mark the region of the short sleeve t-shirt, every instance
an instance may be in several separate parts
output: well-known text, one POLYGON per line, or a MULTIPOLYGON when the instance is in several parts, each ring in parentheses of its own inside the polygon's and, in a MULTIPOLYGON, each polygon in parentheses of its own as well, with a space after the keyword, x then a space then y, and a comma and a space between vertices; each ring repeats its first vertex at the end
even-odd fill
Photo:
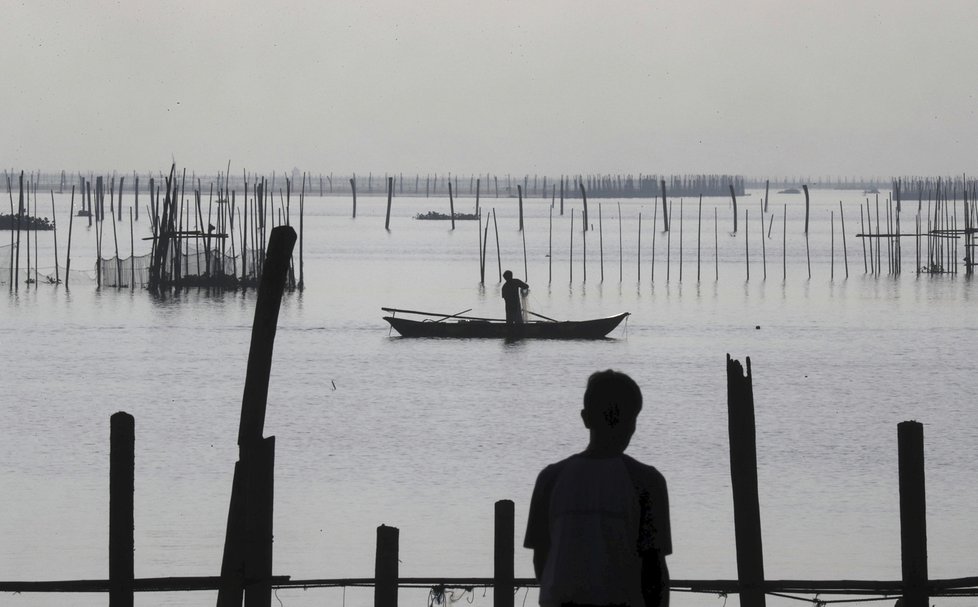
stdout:
POLYGON ((668 512, 668 500, 665 479, 657 470, 623 454, 615 457, 597 458, 578 454, 545 468, 538 477, 531 502, 525 547, 535 549, 547 549, 547 559, 542 572, 540 598, 541 605, 557 605, 569 602, 603 605, 620 604, 641 607, 644 603, 641 592, 641 564, 643 555, 653 550, 665 555, 672 552, 668 512))

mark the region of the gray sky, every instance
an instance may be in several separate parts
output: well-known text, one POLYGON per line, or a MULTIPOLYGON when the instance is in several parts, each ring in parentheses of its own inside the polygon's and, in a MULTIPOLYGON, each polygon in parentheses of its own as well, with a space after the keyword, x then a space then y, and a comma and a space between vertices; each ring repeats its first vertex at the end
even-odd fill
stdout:
POLYGON ((735 173, 756 176, 873 176, 978 173, 974 150, 978 137, 978 1, 907 2, 890 0, 588 1, 411 0, 291 2, 206 0, 153 2, 1 0, 0 47, 4 76, 0 94, 0 165, 27 170, 164 170, 172 160, 200 173, 218 172, 231 160, 232 170, 337 172, 570 174, 596 172, 735 173))

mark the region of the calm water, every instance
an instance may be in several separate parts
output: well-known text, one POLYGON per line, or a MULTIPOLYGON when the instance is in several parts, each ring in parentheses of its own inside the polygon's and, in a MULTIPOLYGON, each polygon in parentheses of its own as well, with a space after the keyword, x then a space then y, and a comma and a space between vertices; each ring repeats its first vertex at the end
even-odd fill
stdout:
MULTIPOLYGON (((674 201, 671 238, 657 228, 652 281, 652 200, 623 201, 620 250, 618 204, 591 200, 585 282, 579 200, 554 213, 552 254, 549 259, 550 201, 527 200, 526 247, 531 309, 555 318, 582 318, 631 311, 628 323, 602 342, 524 342, 399 339, 382 322, 380 306, 501 316, 494 235, 490 227, 486 286, 479 286, 477 222, 415 222, 413 213, 448 208, 447 199, 395 199, 390 233, 384 230, 385 199, 361 199, 355 220, 347 198, 308 198, 304 226, 305 292, 286 295, 279 322, 265 434, 277 436, 274 572, 297 578, 372 576, 375 528, 382 523, 400 527, 402 576, 491 576, 493 502, 515 500, 519 546, 533 482, 540 467, 584 447, 587 438, 577 415, 587 374, 607 366, 630 372, 644 389, 647 403, 629 453, 657 465, 670 482, 675 553, 669 560, 674 578, 735 578, 736 574, 726 419, 725 354, 753 360, 765 571, 768 578, 899 579, 900 571, 896 424, 913 418, 925 424, 930 575, 935 578, 976 575, 973 535, 978 528, 978 420, 975 415, 978 284, 962 275, 918 276, 913 272, 914 240, 904 238, 904 274, 865 275, 858 231, 860 193, 816 190, 813 194, 810 280, 803 231, 803 196, 771 195, 772 236, 764 241, 767 277, 763 278, 759 191, 742 199, 739 233, 734 237, 728 200, 705 198, 697 281, 697 201, 679 201, 674 201), (838 201, 845 207, 849 278, 845 278, 838 201), (836 218, 834 279, 830 214, 836 218), (782 245, 784 204, 788 215, 786 256, 782 245), (574 208, 573 278, 568 260, 574 208), (642 216, 641 271, 638 265, 639 212, 642 216)), ((254 301, 253 294, 188 292, 159 301, 143 291, 102 289, 73 275, 71 292, 47 284, 0 295, 0 349, 3 353, 0 464, 5 499, 0 502, 0 577, 8 580, 101 578, 107 576, 109 415, 123 409, 136 418, 136 576, 215 575, 219 573, 254 301)), ((525 273, 516 199, 487 199, 482 204, 496 210, 503 267, 525 273)), ((372 605, 371 590, 278 591, 283 605, 372 605)), ((73 228, 72 268, 94 268, 94 232, 79 221, 73 228)), ((2 596, 2 605, 107 604, 105 596, 2 596)), ((213 593, 137 596, 138 604, 209 605, 213 593)), ((57 196, 60 255, 65 257, 68 196, 57 196)), ((675 605, 724 605, 720 596, 678 594, 675 605)), ((40 241, 41 264, 53 272, 53 242, 47 233, 40 241)), ((136 254, 148 252, 146 217, 136 227, 136 254)), ((516 575, 532 576, 530 554, 519 549, 516 575)), ((427 591, 411 591, 400 598, 407 605, 426 605, 427 591)), ((119 224, 120 249, 129 254, 129 229, 119 224)), ((488 606, 492 595, 478 590, 474 602, 488 606)), ((455 209, 471 213, 474 201, 462 198, 455 209)))

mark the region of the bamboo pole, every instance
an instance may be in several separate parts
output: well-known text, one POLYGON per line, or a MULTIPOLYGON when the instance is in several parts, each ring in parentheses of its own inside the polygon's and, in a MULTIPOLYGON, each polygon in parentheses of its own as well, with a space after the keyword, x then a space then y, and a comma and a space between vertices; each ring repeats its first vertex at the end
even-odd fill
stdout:
MULTIPOLYGON (((583 228, 583 232, 587 232, 589 228, 588 221, 588 217, 587 198, 584 184, 585 183, 581 182, 579 183, 582 196, 583 206, 582 216, 583 228)), ((586 244, 585 246, 585 258, 586 256, 586 244)), ((586 241, 586 235, 585 237, 585 243, 586 241)), ((585 280, 586 282, 586 275, 585 280)))
POLYGON ((134 225, 133 208, 130 206, 130 237, 131 251, 130 260, 131 276, 130 285, 132 291, 135 287, 135 267, 134 244, 134 225))
POLYGON ((553 205, 551 205, 549 212, 548 244, 548 285, 552 283, 552 251, 553 229, 553 205))
POLYGON ((660 180, 660 186, 662 203, 664 222, 664 231, 669 232, 669 214, 667 210, 667 206, 666 183, 665 179, 660 180))
POLYGON ((839 203, 840 209, 840 220, 842 235, 842 243, 844 258, 845 276, 847 280, 849 276, 848 263, 847 250, 845 229, 844 216, 842 203, 841 199, 839 203))
POLYGON ((830 243, 830 280, 834 280, 834 261, 835 257, 834 246, 834 212, 830 211, 830 228, 831 234, 830 243))
MULTIPOLYGON (((764 212, 763 207, 760 213, 760 224, 761 228, 760 235, 760 239, 762 246, 762 272, 763 278, 766 282, 766 247, 764 235, 765 231, 764 228, 764 212)), ((771 219, 769 216, 768 220, 770 224, 771 219)))
POLYGON ((786 236, 786 229, 787 225, 786 218, 786 209, 788 205, 784 204, 783 211, 783 281, 786 281, 786 259, 787 255, 786 236))
MULTIPOLYGON (((357 207, 357 195, 356 188, 355 175, 348 180, 351 186, 352 202, 352 217, 356 219, 357 207)), ((246 192, 247 190, 247 184, 246 186, 246 192)))
POLYGON ((599 202, 599 255, 600 277, 600 282, 603 283, 604 279, 603 248, 603 229, 602 210, 602 206, 599 202))
POLYGON ((569 284, 573 285, 573 246, 574 224, 574 210, 572 207, 571 212, 570 232, 569 253, 569 284))
MULTIPOLYGON (((864 274, 868 273, 869 270, 868 263, 866 246, 867 244, 867 240, 864 236, 861 240, 864 263, 864 274)), ((862 204, 860 204, 860 208, 861 234, 865 235, 866 231, 864 219, 864 210, 862 204)), ((918 267, 919 265, 919 250, 918 252, 918 267)), ((918 234, 919 232, 919 225, 918 227, 918 234)))
POLYGON ((657 215, 658 205, 653 203, 653 223, 652 230, 653 234, 652 239, 651 271, 650 278, 650 282, 654 282, 655 260, 655 255, 656 247, 655 249, 657 230, 657 215))
POLYGON ((74 213, 74 201, 75 187, 73 184, 72 188, 69 221, 69 231, 66 258, 66 274, 64 283, 67 291, 70 274, 71 252, 71 246, 72 232, 74 213))
POLYGON ((767 212, 769 204, 769 189, 770 181, 768 178, 765 185, 765 193, 763 207, 763 212, 767 212))
POLYGON ((749 281, 750 277, 750 269, 749 246, 749 226, 748 222, 749 216, 749 209, 745 209, 745 234, 744 238, 745 244, 745 254, 746 276, 746 280, 749 281))
MULTIPOLYGON (((668 230, 667 235, 667 282, 671 281, 670 280, 671 268, 671 236, 672 232, 668 230)), ((664 218, 667 224, 671 222, 672 203, 670 201, 669 207, 669 211, 668 215, 664 218)))
POLYGON ((640 209, 638 217, 638 226, 637 259, 637 282, 640 283, 641 281, 641 269, 642 249, 641 245, 642 229, 642 213, 640 209))
POLYGON ((524 273, 524 280, 529 283, 527 260, 526 237, 525 231, 522 231, 521 233, 523 249, 524 273))
POLYGON ((718 254, 719 250, 718 241, 718 210, 715 205, 714 212, 715 242, 715 281, 718 281, 718 254))
POLYGON ((684 250, 683 241, 684 234, 683 225, 683 220, 684 214, 683 210, 684 206, 684 199, 680 198, 680 221, 679 244, 679 281, 681 284, 683 277, 683 248, 684 250))
POLYGON ((698 211, 697 240, 697 283, 699 283, 701 279, 701 242, 702 220, 702 194, 699 196, 698 211))
POLYGON ((623 229, 622 222, 621 205, 619 201, 618 204, 619 233, 619 282, 621 283, 623 280, 623 229))

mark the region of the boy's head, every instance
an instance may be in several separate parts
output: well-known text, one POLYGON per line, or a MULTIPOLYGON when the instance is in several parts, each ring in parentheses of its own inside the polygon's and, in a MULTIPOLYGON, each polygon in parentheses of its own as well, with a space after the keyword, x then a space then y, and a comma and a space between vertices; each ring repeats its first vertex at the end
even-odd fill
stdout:
POLYGON ((503 278, 507 280, 511 279, 513 275, 511 271, 510 270, 506 270, 503 274, 503 278))
POLYGON ((642 406, 642 393, 637 383, 626 374, 611 369, 594 373, 589 377, 584 397, 584 408, 581 413, 585 427, 590 430, 592 445, 606 450, 624 452, 635 430, 635 423, 642 406))

